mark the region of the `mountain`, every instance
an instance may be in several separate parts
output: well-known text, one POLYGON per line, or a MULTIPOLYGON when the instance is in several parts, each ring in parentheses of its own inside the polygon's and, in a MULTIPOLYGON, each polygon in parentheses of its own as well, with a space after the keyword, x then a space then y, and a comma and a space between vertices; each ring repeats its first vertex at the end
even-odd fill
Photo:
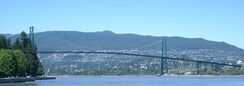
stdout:
MULTIPOLYGON (((121 52, 136 53, 148 55, 154 55, 161 56, 161 43, 162 37, 131 34, 118 34, 105 30, 107 31, 93 32, 88 32, 66 31, 49 31, 45 32, 35 33, 35 42, 37 45, 39 51, 58 50, 89 50, 108 51, 121 52)), ((160 59, 141 57, 118 55, 96 54, 75 54, 71 53, 67 54, 61 54, 54 53, 50 54, 40 54, 39 58, 42 63, 46 73, 50 75, 60 75, 64 74, 77 75, 95 75, 100 74, 109 75, 113 74, 117 75, 126 74, 139 74, 134 71, 139 71, 143 74, 149 74, 154 75, 159 73, 160 65, 160 59)), ((206 40, 201 38, 194 38, 172 37, 166 37, 168 49, 169 49, 168 56, 174 58, 179 58, 192 59, 196 60, 218 62, 223 63, 234 64, 238 63, 243 64, 244 58, 244 51, 236 46, 223 42, 219 42, 206 40)), ((194 70, 195 66, 179 61, 170 61, 167 63, 178 67, 175 69, 169 69, 169 71, 174 71, 173 74, 183 74, 190 71, 189 70, 194 70)), ((6 35, 14 41, 19 35, 10 35, 6 35)))
MULTIPOLYGON (((67 50, 88 49, 145 49, 143 48, 152 49, 160 49, 161 47, 161 41, 162 37, 152 36, 148 36, 132 34, 118 34, 114 33, 111 31, 105 30, 107 31, 93 32, 87 32, 67 31, 51 31, 36 33, 35 36, 35 43, 36 43, 39 50, 67 50)), ((242 49, 224 42, 219 42, 211 41, 200 38, 193 38, 173 37, 166 37, 169 50, 170 49, 212 49, 217 50, 238 51, 242 51, 242 49)), ((11 36, 12 40, 16 39, 17 35, 12 35, 12 36, 8 34, 8 36, 11 36)))
POLYGON ((13 36, 15 35, 7 34, 1 34, 0 32, 0 35, 6 36, 8 38, 13 36))

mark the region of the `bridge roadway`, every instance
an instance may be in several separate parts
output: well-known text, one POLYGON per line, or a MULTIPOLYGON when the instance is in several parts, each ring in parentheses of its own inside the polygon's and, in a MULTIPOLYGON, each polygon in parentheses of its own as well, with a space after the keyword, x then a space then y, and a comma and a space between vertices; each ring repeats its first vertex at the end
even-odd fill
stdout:
POLYGON ((150 55, 136 54, 130 53, 114 52, 107 52, 91 51, 39 51, 36 53, 86 53, 90 54, 94 53, 99 54, 111 54, 122 55, 137 56, 145 57, 158 58, 163 59, 161 58, 166 59, 175 60, 182 61, 186 61, 199 63, 210 64, 219 65, 226 66, 239 67, 240 69, 241 65, 230 64, 222 63, 212 62, 206 61, 194 60, 179 58, 172 58, 168 57, 156 56, 150 55))

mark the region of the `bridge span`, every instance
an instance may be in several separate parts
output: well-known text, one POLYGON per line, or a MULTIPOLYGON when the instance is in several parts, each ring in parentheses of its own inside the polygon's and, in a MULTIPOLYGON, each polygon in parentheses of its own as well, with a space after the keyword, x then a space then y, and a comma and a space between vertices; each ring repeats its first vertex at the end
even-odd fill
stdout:
POLYGON ((108 54, 121 55, 136 56, 144 57, 157 58, 162 59, 161 62, 161 70, 160 75, 164 75, 164 70, 166 70, 167 72, 168 68, 167 67, 163 68, 163 67, 166 62, 165 63, 162 61, 166 60, 170 60, 181 61, 193 62, 197 63, 197 75, 199 72, 199 65, 202 64, 208 64, 222 66, 229 66, 237 68, 236 67, 239 69, 243 66, 239 65, 233 64, 220 63, 216 62, 205 61, 197 60, 193 60, 181 58, 174 58, 161 56, 149 55, 139 54, 131 53, 115 52, 109 52, 93 51, 39 51, 36 53, 43 54, 59 53, 80 53, 95 54, 108 54))

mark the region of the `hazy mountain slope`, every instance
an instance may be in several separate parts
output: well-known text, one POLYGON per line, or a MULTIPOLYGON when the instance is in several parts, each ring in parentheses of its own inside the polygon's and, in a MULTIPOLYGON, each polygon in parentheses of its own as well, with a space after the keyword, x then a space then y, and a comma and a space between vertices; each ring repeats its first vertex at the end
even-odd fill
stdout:
MULTIPOLYGON (((157 48, 159 49, 161 45, 161 37, 147 36, 138 35, 132 34, 116 34, 110 31, 94 32, 88 32, 88 33, 72 31, 47 31, 49 32, 45 32, 37 33, 35 35, 35 40, 39 50, 65 50, 86 49, 121 49, 142 48, 157 48)), ((167 37, 168 47, 170 49, 213 49, 224 50, 237 51, 241 50, 241 49, 235 46, 222 42, 209 41, 201 38, 192 38, 172 37, 167 37)), ((18 36, 16 35, 11 37, 13 40, 18 36)))
MULTIPOLYGON (((137 53, 149 55, 156 55, 160 56, 161 54, 160 50, 162 37, 149 36, 145 36, 132 34, 116 34, 110 31, 96 32, 90 32, 88 33, 72 31, 48 31, 48 32, 35 33, 35 40, 38 47, 39 51, 52 50, 59 50, 94 49, 104 49, 102 51, 127 52, 132 53, 137 53)), ((51 54, 40 54, 40 59, 47 73, 52 75, 61 74, 96 74, 104 73, 113 74, 121 73, 128 74, 136 74, 136 72, 126 71, 129 70, 138 70, 138 68, 149 68, 145 71, 148 73, 156 73, 160 67, 160 59, 148 58, 129 56, 118 55, 96 54, 58 54, 55 53, 51 54), (83 70, 89 70, 89 73, 86 71, 83 70)), ((244 58, 244 51, 238 47, 222 42, 209 41, 201 38, 194 38, 172 37, 167 37, 168 47, 170 49, 168 55, 173 58, 179 58, 192 59, 204 61, 208 61, 233 64, 239 63, 243 64, 244 58)), ((174 61, 168 64, 175 64, 180 69, 188 69, 195 68, 195 66, 186 64, 178 63, 173 63, 179 61, 174 61)), ((14 41, 19 35, 7 35, 14 41)), ((190 70, 183 70, 183 72, 187 72, 190 70)), ((146 70, 142 69, 140 70, 146 70)))

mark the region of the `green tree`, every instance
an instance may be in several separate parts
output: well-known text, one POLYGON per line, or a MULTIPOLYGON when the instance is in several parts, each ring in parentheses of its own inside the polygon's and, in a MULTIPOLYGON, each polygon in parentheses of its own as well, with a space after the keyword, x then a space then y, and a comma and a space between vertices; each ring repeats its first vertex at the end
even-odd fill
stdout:
POLYGON ((11 51, 9 50, 1 49, 0 52, 0 77, 8 77, 12 76, 15 68, 14 64, 14 60, 11 54, 11 51))
POLYGON ((17 39, 13 46, 14 49, 18 49, 22 51, 23 51, 27 58, 29 63, 30 64, 28 68, 29 68, 28 71, 28 75, 30 75, 34 77, 38 75, 43 74, 40 72, 44 72, 42 68, 41 64, 37 55, 37 47, 31 42, 30 38, 28 38, 26 33, 25 32, 21 32, 20 36, 21 37, 17 39), (39 71, 39 74, 38 73, 39 71))
POLYGON ((38 66, 37 75, 40 76, 44 75, 45 74, 44 71, 42 64, 39 62, 38 61, 38 66))
POLYGON ((7 47, 7 38, 4 36, 0 35, 0 49, 6 49, 7 47))
POLYGON ((20 37, 16 39, 16 40, 12 46, 11 45, 11 40, 6 38, 5 36, 0 36, 0 73, 0 77, 18 76, 23 77, 29 75, 33 77, 38 76, 40 76, 44 74, 44 71, 41 63, 37 55, 37 47, 31 42, 30 38, 28 38, 26 33, 25 32, 21 32, 20 37), (13 48, 12 49, 12 50, 9 49, 13 48), (10 50, 7 50, 8 49, 10 50))
POLYGON ((34 50, 33 46, 31 42, 30 38, 28 38, 26 33, 25 32, 21 32, 20 37, 21 38, 17 39, 15 44, 16 44, 15 48, 17 49, 17 48, 23 51, 25 54, 27 58, 30 65, 29 66, 27 71, 28 75, 35 77, 36 76, 36 72, 37 70, 35 58, 33 54, 34 50))
POLYGON ((26 33, 24 31, 22 32, 21 32, 19 40, 21 44, 21 47, 25 49, 23 50, 27 50, 29 44, 30 46, 31 42, 29 38, 28 38, 26 33))
POLYGON ((27 73, 29 65, 28 60, 26 56, 22 51, 18 50, 14 50, 13 53, 13 57, 17 58, 16 59, 16 63, 15 64, 17 65, 16 70, 16 75, 20 77, 24 77, 27 76, 27 73))
POLYGON ((23 50, 22 43, 21 45, 20 38, 17 38, 15 42, 13 43, 12 48, 14 50, 23 50))

